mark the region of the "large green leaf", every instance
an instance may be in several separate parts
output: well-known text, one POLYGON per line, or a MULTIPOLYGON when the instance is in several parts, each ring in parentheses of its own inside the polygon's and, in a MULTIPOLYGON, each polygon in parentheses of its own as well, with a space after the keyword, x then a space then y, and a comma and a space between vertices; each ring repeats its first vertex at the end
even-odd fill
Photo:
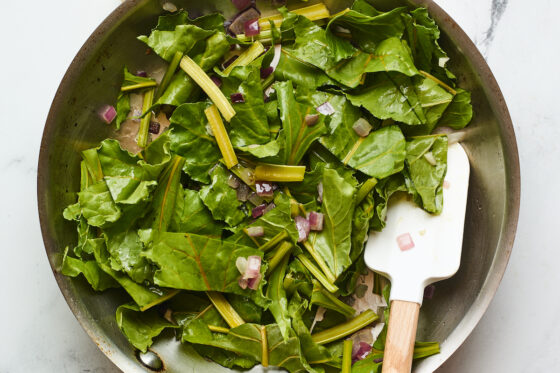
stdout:
MULTIPOLYGON (((245 246, 188 233, 171 233, 167 232, 159 235, 148 249, 142 254, 156 264, 159 269, 154 273, 154 282, 159 286, 198 291, 217 291, 242 295, 249 297, 262 306, 268 304, 262 295, 262 286, 265 281, 261 281, 259 290, 243 289, 239 286, 238 281, 240 274, 236 266, 237 257, 247 257, 253 255, 262 256, 262 252, 245 246)), ((266 268, 263 264, 261 271, 263 275, 266 268)))
POLYGON ((432 79, 424 78, 416 78, 415 85, 416 92, 426 117, 426 127, 423 134, 427 134, 431 133, 438 123, 438 122, 454 98, 453 95, 448 92, 432 79))
POLYGON ((355 209, 352 221, 352 247, 350 255, 351 260, 354 261, 358 258, 363 251, 364 245, 367 239, 370 226, 370 222, 375 213, 375 204, 373 192, 365 197, 355 209))
POLYGON ((132 345, 141 351, 146 352, 147 348, 151 346, 153 342, 153 338, 157 337, 165 328, 176 328, 178 327, 160 316, 156 310, 148 310, 142 313, 136 304, 127 303, 118 307, 116 313, 116 321, 119 328, 123 333, 132 345))
POLYGON ((370 222, 370 227, 376 231, 380 231, 385 227, 385 223, 387 211, 387 203, 392 195, 397 192, 406 192, 407 188, 402 173, 399 173, 379 181, 375 188, 375 213, 370 222))
POLYGON ((207 235, 215 237, 220 237, 223 229, 223 224, 214 220, 210 212, 203 203, 197 191, 180 188, 177 198, 176 207, 171 222, 171 231, 177 232, 192 233, 203 235, 207 235))
POLYGON ((83 191, 78 193, 78 203, 69 206, 64 210, 63 215, 65 219, 70 220, 78 219, 80 215, 84 217, 89 225, 97 227, 103 227, 118 220, 121 216, 121 211, 114 201, 105 181, 91 185, 83 191))
POLYGON ((298 164, 311 144, 327 131, 324 122, 324 116, 320 115, 319 121, 313 126, 306 125, 305 120, 306 115, 317 114, 316 109, 308 103, 297 102, 291 81, 279 82, 274 85, 277 93, 281 119, 283 127, 282 132, 285 138, 284 157, 285 164, 298 164))
POLYGON ((279 62, 274 72, 275 79, 279 81, 290 81, 297 86, 304 86, 308 88, 313 89, 324 85, 333 84, 332 80, 322 71, 318 68, 310 64, 300 61, 287 50, 283 48, 279 62))
POLYGON ((240 223, 245 219, 246 215, 241 209, 243 203, 238 200, 236 190, 228 185, 228 179, 231 175, 223 166, 219 165, 213 169, 211 176, 212 180, 211 184, 203 187, 199 193, 201 199, 211 212, 214 219, 225 221, 229 226, 233 227, 240 223))
POLYGON ((391 119, 411 125, 417 125, 426 123, 426 119, 412 81, 411 78, 399 73, 379 73, 374 75, 372 81, 368 83, 366 87, 346 94, 349 100, 356 106, 362 106, 372 113, 376 117, 382 119, 391 119))
POLYGON ((215 31, 205 30, 192 24, 180 24, 175 27, 174 30, 153 30, 149 36, 139 36, 138 39, 144 42, 156 52, 162 58, 169 62, 173 57, 176 52, 180 52, 184 54, 189 52, 199 40, 205 39, 215 33, 215 31))
POLYGON ((355 187, 349 183, 334 170, 325 168, 323 176, 323 195, 322 210, 324 214, 324 229, 320 232, 313 232, 308 236, 308 241, 315 250, 319 253, 333 273, 337 277, 347 268, 351 265, 351 261, 349 256, 351 249, 352 218, 354 209, 355 187))
POLYGON ((423 207, 426 211, 433 213, 441 213, 443 206, 443 182, 447 168, 447 150, 448 144, 446 136, 438 135, 433 136, 426 136, 414 138, 407 143, 407 168, 411 183, 408 190, 413 193, 418 204, 423 207), (436 165, 431 164, 425 155, 429 152, 436 162, 436 165))
POLYGON ((119 287, 119 284, 110 276, 103 271, 95 260, 84 260, 73 258, 68 255, 68 248, 66 248, 64 252, 62 263, 61 272, 63 274, 70 277, 77 277, 80 273, 84 276, 93 289, 97 291, 102 291, 110 288, 119 287))
POLYGON ((184 170, 189 176, 195 180, 206 183, 210 181, 209 170, 221 159, 221 153, 214 138, 208 132, 207 127, 208 123, 204 111, 208 104, 204 102, 183 104, 176 109, 170 119, 171 124, 171 132, 168 134, 171 142, 171 151, 185 158, 184 170))
POLYGON ((452 102, 447 107, 437 125, 440 126, 447 126, 456 129, 461 129, 470 123, 473 115, 473 109, 471 103, 471 94, 463 89, 457 88, 457 94, 453 98, 452 102))

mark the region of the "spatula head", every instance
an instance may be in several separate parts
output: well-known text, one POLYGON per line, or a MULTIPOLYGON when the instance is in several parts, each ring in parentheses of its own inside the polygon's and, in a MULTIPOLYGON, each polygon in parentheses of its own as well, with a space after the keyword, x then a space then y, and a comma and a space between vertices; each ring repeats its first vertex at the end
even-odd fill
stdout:
POLYGON ((448 166, 443 189, 443 212, 438 215, 428 214, 404 195, 393 198, 390 202, 388 208, 386 226, 382 232, 371 232, 367 243, 364 256, 366 265, 371 269, 391 279, 391 300, 401 300, 422 303, 423 291, 428 284, 451 277, 457 272, 460 262, 469 177, 469 163, 467 155, 459 143, 449 146, 447 161, 448 166))

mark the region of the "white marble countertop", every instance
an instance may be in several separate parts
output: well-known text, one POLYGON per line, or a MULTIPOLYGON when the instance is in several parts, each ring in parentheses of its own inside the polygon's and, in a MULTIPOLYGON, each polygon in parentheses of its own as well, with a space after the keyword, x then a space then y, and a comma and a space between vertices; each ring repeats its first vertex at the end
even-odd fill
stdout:
MULTIPOLYGON (((531 2, 516 0, 437 0, 439 4, 459 23, 480 48, 497 78, 509 106, 518 140, 522 173, 522 197, 518 233, 507 272, 492 304, 480 323, 465 343, 437 373, 498 372, 552 372, 560 370, 560 299, 558 295, 560 251, 557 243, 560 176, 558 172, 560 157, 560 106, 556 103, 560 81, 558 66, 560 51, 558 47, 560 2, 552 0, 535 0, 531 2)), ((52 276, 41 238, 36 206, 36 173, 39 145, 46 116, 56 89, 71 60, 88 36, 107 14, 119 4, 121 0, 38 0, 16 1, 2 0, 0 4, 3 36, 2 41, 0 106, 3 120, 2 145, 0 149, 0 194, 2 202, 0 262, 3 268, 0 272, 0 373, 35 372, 118 372, 85 333, 71 313, 52 276)))

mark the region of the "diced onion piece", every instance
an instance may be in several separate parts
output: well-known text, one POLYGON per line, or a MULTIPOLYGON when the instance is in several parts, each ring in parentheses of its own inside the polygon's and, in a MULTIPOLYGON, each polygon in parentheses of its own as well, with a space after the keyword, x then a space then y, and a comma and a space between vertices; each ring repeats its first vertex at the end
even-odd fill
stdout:
POLYGON ((244 103, 245 101, 244 95, 241 93, 237 92, 230 95, 230 96, 232 103, 244 103))
POLYGON ((146 71, 140 70, 138 70, 135 75, 139 77, 146 77, 148 76, 146 71))
POLYGON ((261 55, 265 50, 265 49, 262 43, 256 40, 250 47, 240 54, 238 58, 233 61, 228 67, 224 69, 223 73, 228 76, 234 68, 238 66, 244 66, 248 65, 261 55))
POLYGON ((229 169, 238 164, 238 161, 230 140, 217 108, 215 104, 205 109, 205 114, 211 127, 215 137, 216 141, 224 159, 224 162, 227 168, 229 169))
POLYGON ((319 213, 313 211, 309 213, 309 217, 308 218, 310 230, 317 231, 322 231, 323 229, 323 225, 324 217, 323 213, 319 213))
POLYGON ((302 242, 306 240, 309 234, 310 230, 310 226, 309 221, 305 218, 301 216, 297 216, 295 219, 296 226, 298 233, 298 242, 302 242))
POLYGON ((231 188, 236 189, 238 189, 240 185, 240 182, 238 178, 233 175, 229 175, 228 180, 228 184, 231 188))
POLYGON ((437 161, 434 156, 432 152, 428 152, 424 154, 424 157, 428 163, 429 163, 433 166, 435 166, 437 165, 437 161))
POLYGON ((160 123, 152 121, 151 123, 150 121, 148 132, 154 134, 159 134, 160 129, 161 127, 160 123))
POLYGON ((216 76, 211 76, 211 79, 217 87, 221 87, 222 83, 222 81, 220 77, 216 76))
POLYGON ((240 11, 245 9, 251 5, 252 5, 253 1, 251 0, 232 0, 233 5, 240 11))
POLYGON ((253 237, 262 237, 264 234, 264 228, 261 226, 255 226, 253 227, 249 227, 246 229, 248 236, 253 237))
POLYGON ((260 256, 252 255, 254 256, 249 256, 247 259, 247 268, 244 275, 244 278, 248 279, 255 278, 260 275, 261 265, 262 259, 260 256))
POLYGON ((365 119, 363 118, 358 118, 360 119, 356 120, 352 127, 356 134, 361 137, 367 137, 372 129, 372 127, 369 122, 365 119))
POLYGON ((298 182, 304 179, 305 170, 305 166, 295 166, 281 165, 265 164, 261 164, 256 167, 255 172, 255 176, 256 180, 264 180, 274 182, 298 182))
POLYGON ((251 7, 239 13, 232 21, 228 28, 228 31, 233 34, 236 35, 242 34, 244 31, 244 26, 247 21, 255 19, 260 17, 260 13, 255 7, 251 7))
POLYGON ((424 299, 428 299, 428 300, 432 299, 435 293, 435 285, 431 284, 431 285, 426 286, 424 290, 424 299))
POLYGON ((244 290, 247 289, 248 284, 248 280, 244 278, 242 276, 238 279, 238 283, 240 287, 244 290))
POLYGON ((241 275, 245 275, 245 274, 247 270, 248 262, 247 258, 239 256, 236 260, 236 266, 241 275))
POLYGON ((257 277, 248 279, 247 281, 248 283, 248 287, 252 290, 257 290, 260 282, 262 278, 262 276, 259 272, 259 274, 257 277))
POLYGON ((304 121, 305 125, 310 126, 310 127, 315 125, 318 123, 319 119, 319 114, 309 114, 305 116, 304 121))
POLYGON ((116 110, 113 106, 109 105, 105 105, 100 109, 99 114, 102 120, 103 120, 108 124, 110 124, 115 118, 117 114, 116 110))
POLYGON ((216 106, 227 121, 229 122, 236 113, 231 104, 221 91, 202 69, 188 56, 184 56, 181 60, 180 65, 181 69, 187 73, 201 88, 208 96, 216 106))
POLYGON ((320 203, 322 203, 323 199, 323 186, 322 182, 319 182, 317 186, 318 197, 317 200, 320 203))
POLYGON ((162 6, 162 7, 165 11, 172 12, 172 13, 177 11, 177 9, 176 5, 170 2, 165 2, 162 6))
POLYGON ((352 363, 354 363, 357 361, 362 360, 368 356, 371 352, 372 350, 372 346, 365 342, 361 341, 358 343, 354 344, 352 351, 352 363))
POLYGON ((319 112, 324 115, 331 115, 335 113, 335 110, 331 104, 328 101, 324 103, 316 108, 318 112, 319 112))
POLYGON ((415 247, 415 245, 411 236, 410 233, 405 233, 400 235, 399 235, 396 240, 399 247, 401 251, 406 251, 411 249, 415 247))
POLYGON ((272 60, 270 64, 270 68, 271 67, 275 70, 277 67, 279 63, 281 56, 281 51, 282 49, 281 44, 278 44, 274 45, 274 55, 272 60))
POLYGON ((249 36, 249 37, 258 35, 260 33, 260 29, 259 25, 258 18, 254 18, 245 22, 244 25, 245 36, 249 36))
POLYGON ((261 79, 265 79, 269 77, 274 71, 274 68, 271 66, 269 66, 265 68, 261 68, 260 73, 260 75, 261 79))
POLYGON ((257 181, 255 185, 256 189, 256 193, 261 197, 271 197, 274 195, 274 191, 275 189, 273 184, 265 181, 257 181))
POLYGON ((266 204, 261 204, 252 209, 252 218, 257 218, 263 215, 264 213, 264 211, 267 206, 266 204))

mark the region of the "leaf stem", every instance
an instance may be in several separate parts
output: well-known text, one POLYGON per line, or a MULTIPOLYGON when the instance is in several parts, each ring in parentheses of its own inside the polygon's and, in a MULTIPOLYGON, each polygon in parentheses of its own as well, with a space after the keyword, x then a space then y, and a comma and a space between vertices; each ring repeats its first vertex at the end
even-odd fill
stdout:
POLYGON ((258 248, 264 252, 266 252, 275 247, 283 240, 288 238, 289 237, 287 232, 286 231, 282 231, 276 235, 271 239, 267 242, 258 248))
POLYGON ((228 99, 227 99, 219 88, 202 69, 201 67, 188 56, 183 56, 180 63, 180 67, 195 81, 208 96, 221 112, 228 123, 236 113, 228 99))
POLYGON ((328 291, 334 293, 338 291, 338 287, 329 281, 325 276, 306 256, 302 255, 298 255, 297 258, 313 275, 328 291))
POLYGON ((266 327, 265 325, 261 325, 260 328, 261 338, 262 354, 261 363, 263 367, 268 367, 269 363, 269 356, 267 336, 266 327))
POLYGON ((352 352, 353 342, 351 339, 347 339, 345 341, 344 339, 343 350, 342 368, 341 373, 351 373, 352 361, 352 352))
POLYGON ((143 116, 141 120, 138 134, 137 141, 139 147, 144 148, 148 145, 149 129, 152 114, 150 109, 152 107, 155 89, 151 88, 144 93, 143 103, 142 110, 143 116))
POLYGON ((291 166, 285 165, 265 164, 261 164, 256 167, 255 172, 255 179, 258 180, 268 181, 283 182, 296 182, 303 181, 305 172, 305 166, 291 166))
POLYGON ((256 40, 250 47, 240 54, 238 58, 233 61, 223 72, 225 75, 229 75, 234 68, 238 66, 245 66, 249 64, 262 54, 265 50, 265 49, 262 43, 256 40))
MULTIPOLYGON (((304 16, 310 20, 314 21, 330 17, 330 13, 328 9, 324 3, 319 3, 314 5, 293 10, 290 12, 300 15, 304 16)), ((283 23, 283 18, 282 14, 277 14, 267 17, 263 17, 259 19, 259 25, 261 32, 262 32, 271 28, 269 21, 274 21, 275 26, 279 27, 283 23)))
POLYGON ((231 328, 237 327, 245 323, 245 322, 241 317, 221 293, 214 291, 206 291, 207 295, 220 314, 231 328))
POLYGON ((327 265, 323 259, 315 249, 310 245, 309 241, 304 241, 303 244, 304 246, 319 266, 329 281, 329 282, 334 284, 336 280, 336 278, 327 265))
POLYGON ((293 244, 285 241, 277 248, 272 257, 269 261, 269 265, 267 269, 267 273, 271 273, 278 265, 284 258, 285 256, 290 254, 291 250, 292 250, 293 244))
POLYGON ((183 52, 177 51, 174 55, 170 63, 169 64, 167 69, 155 94, 154 101, 157 101, 165 91, 167 88, 183 56, 183 52))
POLYGON ((224 334, 228 334, 229 333, 229 329, 228 328, 211 325, 207 325, 210 330, 210 331, 224 334))
POLYGON ((154 87, 158 84, 154 81, 150 81, 150 82, 139 83, 125 86, 122 86, 121 89, 122 92, 127 92, 138 89, 152 87, 154 87))
POLYGON ((242 43, 251 41, 255 40, 259 40, 262 43, 268 43, 272 42, 272 33, 270 29, 268 30, 261 30, 261 31, 258 35, 252 36, 247 36, 244 34, 240 34, 235 37, 242 43))
POLYGON ((312 335, 313 342, 322 345, 326 344, 345 337, 365 327, 375 321, 379 317, 371 310, 366 310, 355 318, 346 322, 312 335))
POLYGON ((238 160, 230 140, 229 137, 217 108, 215 104, 205 109, 205 114, 207 118, 213 133, 223 157, 225 165, 229 169, 238 164, 238 160))
POLYGON ((360 204, 363 200, 371 191, 374 188, 378 181, 376 178, 371 178, 367 180, 366 180, 359 189, 356 195, 356 205, 360 204))
POLYGON ((315 282, 315 285, 313 289, 313 294, 318 292, 327 299, 329 303, 321 301, 321 299, 317 297, 311 297, 311 303, 328 309, 332 309, 342 314, 348 318, 353 317, 356 312, 354 308, 350 306, 343 302, 334 295, 328 291, 327 291, 320 285, 315 282))
POLYGON ((420 74, 427 78, 432 80, 437 83, 444 88, 450 93, 453 95, 457 95, 457 91, 452 88, 448 85, 439 79, 432 75, 422 70, 418 70, 420 74))

